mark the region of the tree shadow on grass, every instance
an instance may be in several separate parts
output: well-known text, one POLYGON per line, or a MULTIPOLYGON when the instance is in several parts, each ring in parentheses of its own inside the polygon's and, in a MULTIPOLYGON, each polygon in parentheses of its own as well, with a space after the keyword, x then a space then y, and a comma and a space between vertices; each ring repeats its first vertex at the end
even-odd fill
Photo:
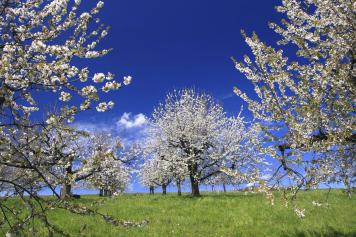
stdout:
POLYGON ((293 233, 286 234, 285 236, 288 237, 356 237, 356 231, 352 231, 348 233, 345 233, 337 230, 331 227, 328 227, 328 229, 324 231, 317 230, 319 231, 313 230, 297 231, 293 233))

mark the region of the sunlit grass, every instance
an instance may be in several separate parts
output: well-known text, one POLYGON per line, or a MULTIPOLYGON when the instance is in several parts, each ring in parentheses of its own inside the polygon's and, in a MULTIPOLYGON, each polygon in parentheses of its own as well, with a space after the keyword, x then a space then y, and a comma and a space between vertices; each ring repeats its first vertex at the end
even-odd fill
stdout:
MULTIPOLYGON (((145 219, 149 220, 149 224, 142 228, 125 228, 112 226, 98 217, 86 217, 70 214, 66 211, 56 211, 50 214, 50 219, 66 231, 74 236, 205 236, 290 236, 356 236, 356 198, 350 200, 339 190, 333 190, 330 194, 328 200, 328 206, 317 207, 312 205, 312 200, 325 203, 327 196, 325 191, 314 191, 302 192, 298 198, 298 206, 306 209, 306 219, 299 219, 294 213, 292 207, 285 208, 278 194, 275 206, 271 206, 263 196, 257 194, 229 193, 225 194, 209 193, 203 193, 202 198, 191 198, 188 194, 178 197, 173 193, 166 196, 159 194, 152 196, 146 194, 129 194, 113 198, 101 198, 108 200, 103 204, 94 208, 101 212, 124 220, 141 221, 145 219)), ((89 205, 100 198, 95 196, 85 196, 79 201, 89 205)))

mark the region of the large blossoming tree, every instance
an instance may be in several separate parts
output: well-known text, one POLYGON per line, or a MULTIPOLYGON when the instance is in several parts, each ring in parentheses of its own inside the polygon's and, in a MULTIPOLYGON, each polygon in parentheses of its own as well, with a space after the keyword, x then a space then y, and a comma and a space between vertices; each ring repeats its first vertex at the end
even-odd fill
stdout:
POLYGON ((166 162, 168 167, 171 164, 181 167, 182 175, 186 175, 189 179, 191 184, 191 191, 193 196, 200 196, 199 184, 212 177, 222 172, 222 168, 233 170, 241 176, 260 177, 260 166, 263 160, 257 147, 258 142, 251 142, 259 139, 259 132, 254 125, 255 131, 247 132, 246 124, 241 116, 235 117, 228 117, 221 106, 209 95, 202 93, 201 94, 189 89, 185 89, 168 95, 164 104, 160 104, 153 113, 151 136, 160 140, 160 145, 158 149, 152 151, 153 155, 166 162), (252 150, 257 155, 247 155, 252 150))
POLYGON ((277 7, 277 11, 286 15, 280 24, 270 23, 270 27, 280 36, 279 47, 275 48, 261 41, 255 33, 249 36, 243 32, 246 41, 252 52, 252 57, 246 55, 241 62, 234 60, 236 69, 245 75, 249 81, 253 84, 257 98, 249 95, 236 86, 234 90, 236 94, 246 101, 255 118, 261 121, 266 131, 277 150, 269 154, 281 163, 274 176, 276 183, 285 177, 289 177, 295 189, 315 187, 322 182, 331 182, 339 178, 345 181, 350 190, 350 170, 355 168, 355 132, 356 129, 355 116, 356 103, 355 56, 356 39, 355 35, 356 15, 356 6, 353 0, 308 0, 303 1, 291 0, 283 0, 282 5, 277 7), (282 49, 295 50, 295 54, 285 53, 282 49))
MULTIPOLYGON (((59 197, 54 185, 62 185, 59 180, 68 181, 58 176, 59 168, 67 165, 72 153, 60 143, 52 142, 58 139, 57 134, 74 134, 71 139, 77 138, 79 133, 68 126, 78 112, 94 108, 101 112, 113 107, 114 103, 110 101, 100 101, 100 94, 119 89, 123 84, 128 85, 132 77, 124 77, 122 82, 114 80, 114 75, 109 72, 91 72, 88 67, 79 67, 77 62, 100 57, 106 55, 111 49, 97 49, 97 45, 108 33, 109 28, 100 23, 98 15, 104 4, 101 0, 88 11, 81 10, 81 0, 2 0, 0 4, 0 161, 1 171, 13 169, 12 175, 1 175, 1 186, 6 186, 8 190, 16 190, 16 194, 20 194, 26 205, 18 205, 18 210, 12 211, 8 208, 1 208, 4 216, 12 216, 3 224, 10 228, 10 233, 25 229, 29 222, 37 219, 43 222, 50 232, 60 231, 48 222, 45 213, 47 209, 40 205, 33 205, 34 200, 39 203, 44 201, 35 192, 37 184, 48 187, 59 197), (39 99, 44 95, 55 100, 44 101, 39 99), (30 195, 30 199, 25 199, 23 195, 30 195), (35 185, 31 185, 29 180, 33 180, 35 185), (24 207, 28 209, 23 216, 24 207), (24 173, 31 173, 25 178, 24 173), (45 113, 44 107, 49 108, 45 113), (18 173, 23 178, 18 178, 18 173)), ((9 202, 5 199, 1 199, 1 205, 5 207, 9 202)), ((46 208, 55 207, 58 203, 53 202, 46 208)), ((11 197, 15 192, 8 191, 6 195, 11 197)))

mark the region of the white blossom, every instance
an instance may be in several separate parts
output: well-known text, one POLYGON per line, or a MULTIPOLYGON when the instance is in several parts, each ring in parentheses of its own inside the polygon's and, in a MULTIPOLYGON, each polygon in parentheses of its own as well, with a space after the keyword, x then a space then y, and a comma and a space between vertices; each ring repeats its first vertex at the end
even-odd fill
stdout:
POLYGON ((108 108, 108 106, 106 102, 102 102, 100 103, 96 106, 96 110, 99 112, 105 112, 108 108))
POLYGON ((70 95, 72 94, 62 91, 60 94, 60 98, 58 98, 62 101, 66 102, 70 100, 72 96, 70 95))
POLYGON ((124 83, 123 81, 124 85, 128 85, 131 84, 132 78, 131 76, 125 76, 124 79, 124 83))
POLYGON ((103 82, 105 79, 105 74, 103 73, 96 73, 93 78, 93 81, 97 83, 103 82))

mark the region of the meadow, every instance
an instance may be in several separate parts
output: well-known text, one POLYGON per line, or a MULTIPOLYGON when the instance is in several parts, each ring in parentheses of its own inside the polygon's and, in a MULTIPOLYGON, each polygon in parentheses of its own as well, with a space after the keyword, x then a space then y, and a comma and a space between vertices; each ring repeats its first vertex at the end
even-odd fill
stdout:
MULTIPOLYGON (((356 200, 354 196, 351 200, 340 190, 333 190, 328 197, 326 190, 322 191, 305 191, 300 193, 297 202, 299 207, 306 209, 305 218, 301 219, 296 216, 292 207, 284 207, 280 194, 276 194, 276 201, 274 206, 270 205, 264 196, 257 194, 245 194, 241 192, 232 193, 205 193, 199 198, 192 198, 186 193, 181 198, 172 193, 167 195, 157 194, 153 195, 143 194, 126 194, 116 197, 108 198, 89 195, 75 201, 89 206, 93 203, 100 203, 93 206, 96 210, 123 220, 140 221, 145 219, 149 221, 147 225, 141 228, 136 227, 126 228, 114 226, 107 223, 100 217, 75 215, 62 210, 55 210, 49 214, 50 220, 74 236, 131 236, 135 237, 162 236, 192 236, 196 237, 217 236, 221 237, 238 236, 255 237, 270 236, 296 236, 300 237, 315 236, 331 237, 336 236, 356 236, 356 200), (323 204, 320 208, 312 204, 313 200, 323 204), (325 205, 326 198, 328 198, 327 205, 325 205)), ((47 234, 40 231, 39 236, 47 234)))

